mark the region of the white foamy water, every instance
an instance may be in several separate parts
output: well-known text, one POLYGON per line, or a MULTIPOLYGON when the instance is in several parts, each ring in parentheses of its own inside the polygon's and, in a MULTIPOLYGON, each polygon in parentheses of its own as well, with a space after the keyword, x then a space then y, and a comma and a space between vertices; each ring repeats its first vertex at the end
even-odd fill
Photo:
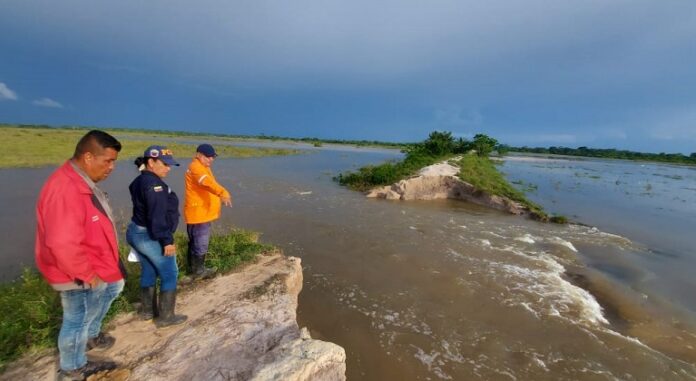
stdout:
POLYGON ((608 323, 602 313, 602 309, 593 296, 588 292, 563 279, 564 267, 548 256, 544 255, 535 259, 544 264, 541 268, 528 268, 517 265, 492 261, 484 259, 478 260, 469 258, 471 262, 479 261, 480 265, 489 268, 491 279, 506 284, 507 292, 501 302, 509 306, 519 306, 531 312, 536 317, 554 317, 565 319, 574 324, 589 324, 608 323))
POLYGON ((520 237, 516 237, 515 240, 532 244, 536 243, 535 242, 534 238, 529 234, 525 234, 525 235, 520 237))
POLYGON ((575 252, 579 251, 574 247, 572 243, 561 238, 557 237, 551 237, 550 242, 554 242, 567 248, 574 252, 575 252))
MULTIPOLYGON (((335 290, 338 300, 347 309, 357 312, 368 321, 384 352, 400 361, 407 361, 408 356, 422 365, 431 379, 449 380, 466 378, 495 379, 552 379, 562 368, 576 375, 575 379, 582 379, 584 375, 608 375, 616 372, 599 362, 589 359, 569 363, 553 351, 547 351, 542 344, 514 338, 516 330, 504 329, 509 323, 522 332, 556 326, 561 336, 552 335, 548 338, 579 340, 587 351, 604 350, 612 340, 657 359, 663 356, 634 338, 625 336, 612 329, 599 303, 591 293, 565 279, 566 266, 577 265, 577 258, 567 256, 578 250, 572 242, 589 233, 597 246, 612 245, 617 236, 605 235, 586 227, 556 228, 568 235, 540 230, 519 234, 530 227, 523 225, 504 227, 480 220, 475 230, 460 235, 438 254, 434 252, 422 251, 411 259, 426 256, 432 260, 416 275, 423 280, 417 284, 397 282, 398 286, 390 292, 376 294, 356 284, 341 286, 328 277, 322 278, 326 288, 335 290), (450 274, 456 274, 452 288, 442 301, 444 308, 429 308, 419 296, 426 284, 442 282, 450 274), (510 344, 524 362, 525 366, 513 365, 504 360, 510 344), (474 310, 468 307, 482 304, 487 307, 474 310), (443 329, 445 320, 449 328, 443 329)), ((422 234, 444 237, 461 230, 459 222, 448 220, 444 227, 432 226, 422 234)), ((398 264, 409 263, 409 259, 401 258, 398 264)))

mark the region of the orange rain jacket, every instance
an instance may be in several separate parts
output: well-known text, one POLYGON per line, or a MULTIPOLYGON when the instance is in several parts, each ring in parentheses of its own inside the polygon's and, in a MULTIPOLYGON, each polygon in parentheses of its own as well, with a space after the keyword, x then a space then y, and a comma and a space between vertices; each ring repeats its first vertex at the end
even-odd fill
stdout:
POLYGON ((229 192, 217 182, 210 168, 203 165, 198 159, 194 158, 189 166, 185 176, 185 192, 184 215, 186 224, 196 224, 209 222, 218 219, 220 215, 221 205, 221 198, 231 197, 229 192))

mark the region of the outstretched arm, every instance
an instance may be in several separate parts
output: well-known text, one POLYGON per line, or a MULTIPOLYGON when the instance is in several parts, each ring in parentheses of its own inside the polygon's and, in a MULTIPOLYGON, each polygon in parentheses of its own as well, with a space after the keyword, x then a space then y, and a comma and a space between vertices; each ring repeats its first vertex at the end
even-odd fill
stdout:
POLYGON ((225 206, 232 206, 232 198, 230 193, 222 186, 218 183, 214 177, 205 172, 193 171, 192 174, 194 179, 198 184, 209 192, 219 197, 225 206))

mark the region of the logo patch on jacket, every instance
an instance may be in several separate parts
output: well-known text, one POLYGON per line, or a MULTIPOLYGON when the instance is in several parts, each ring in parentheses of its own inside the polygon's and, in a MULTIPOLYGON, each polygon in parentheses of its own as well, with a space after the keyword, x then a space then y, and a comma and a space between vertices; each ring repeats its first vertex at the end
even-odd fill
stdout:
POLYGON ((159 185, 158 186, 154 186, 153 189, 155 192, 159 192, 163 191, 163 187, 159 185))
POLYGON ((92 222, 96 222, 99 221, 99 216, 97 215, 95 215, 91 217, 92 221, 92 222))

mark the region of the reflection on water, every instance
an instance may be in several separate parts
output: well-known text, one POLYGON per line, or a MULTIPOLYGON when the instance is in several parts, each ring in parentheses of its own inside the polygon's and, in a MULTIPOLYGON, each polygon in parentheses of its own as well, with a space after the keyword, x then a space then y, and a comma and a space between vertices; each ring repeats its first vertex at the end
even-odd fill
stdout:
MULTIPOLYGON (((626 233, 649 228, 654 214, 640 214, 652 205, 667 207, 662 201, 641 204, 642 195, 626 203, 600 197, 592 184, 600 179, 575 176, 574 163, 563 163, 566 171, 542 168, 539 162, 507 162, 502 168, 511 178, 537 184, 536 200, 552 211, 578 216, 582 222, 600 227, 542 224, 455 201, 399 202, 365 199, 361 194, 338 187, 330 178, 339 172, 399 156, 393 152, 323 150, 292 157, 216 161, 217 179, 231 187, 235 201, 234 209, 226 209, 218 226, 235 225, 263 232, 262 240, 280 245, 287 254, 303 257, 305 281, 298 313, 300 324, 309 326, 314 336, 344 345, 348 355, 348 378, 354 380, 414 379, 421 380, 497 380, 696 379, 696 341, 684 303, 672 293, 658 270, 681 266, 694 258, 676 242, 657 242, 626 233), (623 230, 613 228, 617 221, 607 217, 625 205, 633 205, 630 225, 623 230)), ((134 167, 122 164, 105 185, 122 217, 130 215, 126 185, 135 175, 134 167)), ((36 197, 17 193, 4 207, 17 212, 36 197)), ((33 236, 33 213, 13 220, 18 225, 30 226, 13 234, 33 236)), ((173 169, 169 183, 181 194, 183 169, 173 169)), ((23 177, 41 178, 27 182, 40 183, 49 171, 22 170, 23 177)), ((637 173, 640 166, 628 164, 619 171, 637 173)), ((682 219, 694 219, 688 208, 679 208, 682 219)), ((685 176, 661 168, 653 169, 666 176, 685 176)), ((680 181, 661 175, 659 181, 680 181)), ((593 163, 577 162, 593 170, 593 163)), ((31 246, 22 248, 22 253, 31 252, 31 246)), ((18 256, 2 251, 5 258, 18 256)))

